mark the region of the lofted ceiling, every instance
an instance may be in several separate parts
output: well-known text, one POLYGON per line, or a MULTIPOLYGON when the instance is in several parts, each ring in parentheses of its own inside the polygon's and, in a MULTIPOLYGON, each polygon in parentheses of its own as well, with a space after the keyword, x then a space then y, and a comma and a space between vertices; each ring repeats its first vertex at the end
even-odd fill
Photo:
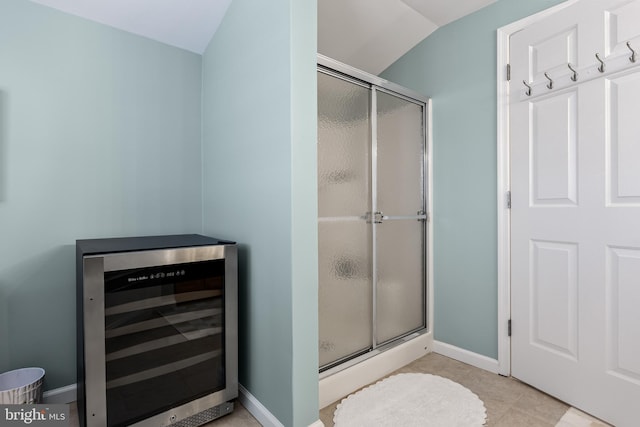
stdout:
MULTIPOLYGON (((318 52, 373 74, 378 74, 439 27, 492 3, 497 0, 318 0, 318 52)), ((190 51, 202 54, 222 20, 231 0, 30 0, 37 3, 190 51)))
POLYGON ((31 1, 116 28, 199 54, 203 53, 222 20, 231 0, 47 0, 31 0, 31 1))
POLYGON ((318 52, 322 54, 373 74, 377 75, 398 59, 439 27, 471 13, 496 1, 490 0, 318 0, 318 52))

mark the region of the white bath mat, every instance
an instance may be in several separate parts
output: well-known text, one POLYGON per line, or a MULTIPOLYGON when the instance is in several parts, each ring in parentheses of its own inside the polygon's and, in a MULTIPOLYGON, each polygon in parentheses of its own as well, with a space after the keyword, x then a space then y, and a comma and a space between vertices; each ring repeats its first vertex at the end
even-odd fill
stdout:
POLYGON ((366 388, 342 400, 334 414, 335 427, 381 427, 385 426, 402 427, 478 427, 485 424, 486 410, 482 401, 471 391, 459 384, 448 379, 430 374, 406 373, 392 376, 366 388))

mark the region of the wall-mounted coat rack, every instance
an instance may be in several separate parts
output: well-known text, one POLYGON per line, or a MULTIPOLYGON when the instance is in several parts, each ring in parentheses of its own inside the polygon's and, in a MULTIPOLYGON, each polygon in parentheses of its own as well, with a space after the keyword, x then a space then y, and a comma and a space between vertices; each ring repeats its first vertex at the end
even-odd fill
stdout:
POLYGON ((608 75, 629 69, 636 66, 636 52, 631 45, 629 41, 625 43, 631 53, 631 57, 626 53, 602 59, 599 53, 594 54, 597 61, 594 65, 590 65, 578 70, 570 63, 566 64, 569 72, 556 70, 550 70, 545 72, 539 77, 530 82, 523 80, 524 87, 521 91, 520 100, 530 99, 534 97, 546 95, 551 91, 558 91, 602 76, 603 75, 608 75))

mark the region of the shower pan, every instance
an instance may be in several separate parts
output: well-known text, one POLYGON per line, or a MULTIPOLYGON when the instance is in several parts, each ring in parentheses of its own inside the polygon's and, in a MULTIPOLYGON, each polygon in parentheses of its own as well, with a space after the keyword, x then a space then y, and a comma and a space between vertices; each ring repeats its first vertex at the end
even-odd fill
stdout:
MULTIPOLYGON (((319 369, 322 379, 382 353, 414 338, 423 337, 430 332, 429 287, 429 239, 428 98, 377 77, 319 55, 318 60, 318 223, 319 245, 319 369)), ((424 355, 427 350, 423 340, 420 345, 424 355)))

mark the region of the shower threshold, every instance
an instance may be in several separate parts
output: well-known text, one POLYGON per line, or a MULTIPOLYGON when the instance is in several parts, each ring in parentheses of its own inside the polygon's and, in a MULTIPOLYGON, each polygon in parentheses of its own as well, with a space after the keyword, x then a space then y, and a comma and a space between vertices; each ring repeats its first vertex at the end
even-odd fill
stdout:
POLYGON ((426 329, 411 334, 370 351, 363 355, 352 359, 319 374, 319 407, 323 408, 341 398, 350 394, 363 387, 380 379, 398 369, 431 352, 433 341, 433 333, 426 329))

